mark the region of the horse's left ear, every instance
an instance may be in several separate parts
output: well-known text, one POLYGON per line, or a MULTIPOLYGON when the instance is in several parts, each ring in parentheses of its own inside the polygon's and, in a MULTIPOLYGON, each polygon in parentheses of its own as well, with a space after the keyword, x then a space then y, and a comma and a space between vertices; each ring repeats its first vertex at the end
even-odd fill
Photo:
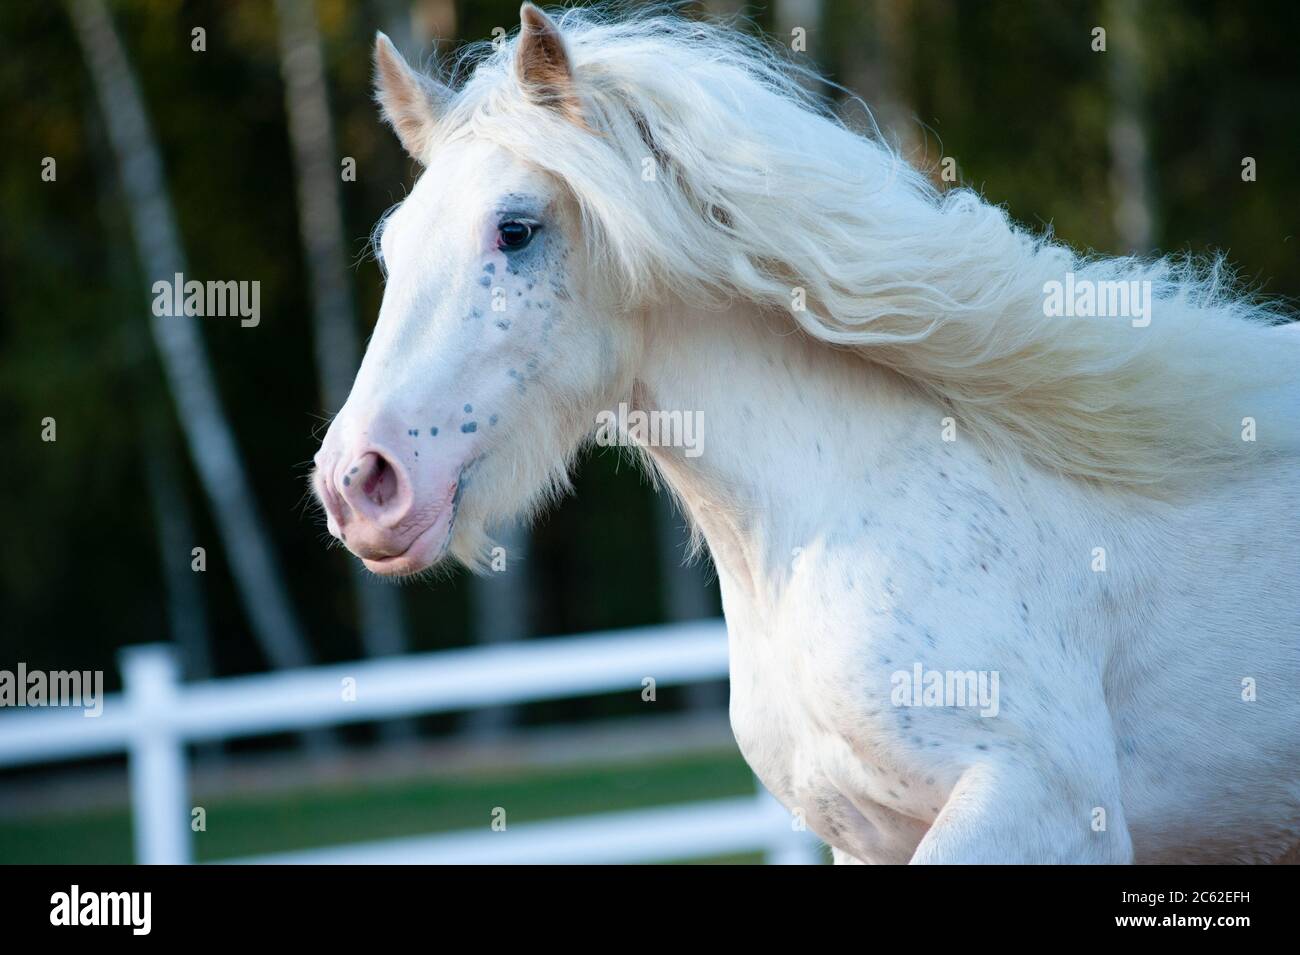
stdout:
POLYGON ((559 27, 544 13, 530 2, 524 2, 520 9, 521 31, 515 54, 515 71, 519 81, 527 94, 533 101, 557 110, 581 125, 583 120, 579 101, 575 91, 571 63, 559 27))

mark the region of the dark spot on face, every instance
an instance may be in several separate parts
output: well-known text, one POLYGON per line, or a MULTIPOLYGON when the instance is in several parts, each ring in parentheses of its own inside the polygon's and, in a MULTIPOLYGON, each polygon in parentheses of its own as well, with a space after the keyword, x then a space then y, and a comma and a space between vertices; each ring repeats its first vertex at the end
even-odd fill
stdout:
POLYGON ((471 404, 468 403, 463 406, 463 411, 466 413, 471 413, 473 409, 471 404))
POLYGON ((431 427, 429 430, 430 436, 437 436, 439 428, 435 427, 431 427))
POLYGON ((344 485, 346 486, 350 486, 350 478, 349 476, 345 476, 343 480, 344 485))
POLYGON ((989 747, 985 744, 981 743, 982 744, 976 744, 975 749, 982 751, 987 751, 989 747))
POLYGON ((495 324, 499 329, 503 330, 508 330, 511 326, 510 320, 506 319, 498 319, 495 324))
POLYGON ((461 431, 464 433, 474 433, 477 429, 477 423, 472 421, 471 422, 467 422, 461 426, 461 431))
POLYGON ((489 419, 489 424, 495 426, 500 418, 497 414, 492 414, 489 419))
POLYGON ((482 287, 486 288, 491 286, 491 278, 486 275, 480 277, 479 283, 482 287))
POLYGON ((409 436, 418 437, 418 429, 409 429, 408 432, 409 436))
POLYGON ((359 467, 354 467, 348 472, 351 474, 355 474, 359 471, 359 467))
POLYGON ((490 262, 485 264, 483 271, 489 274, 495 274, 495 263, 490 262))

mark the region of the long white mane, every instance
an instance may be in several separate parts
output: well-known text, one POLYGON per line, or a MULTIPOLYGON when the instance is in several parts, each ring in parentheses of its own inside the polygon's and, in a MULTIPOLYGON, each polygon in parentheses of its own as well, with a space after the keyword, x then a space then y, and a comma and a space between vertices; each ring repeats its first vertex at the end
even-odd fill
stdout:
POLYGON ((1017 228, 1002 210, 966 188, 940 192, 877 137, 851 130, 828 114, 807 90, 808 69, 741 32, 661 13, 633 17, 572 9, 555 14, 568 47, 587 128, 528 99, 513 74, 514 40, 475 48, 456 65, 456 91, 428 149, 460 136, 486 137, 560 178, 576 197, 595 266, 615 277, 628 301, 645 304, 673 294, 691 301, 744 298, 789 315, 807 335, 894 370, 932 394, 947 414, 980 438, 1017 446, 1032 459, 1064 473, 1160 494, 1242 466, 1261 452, 1293 448, 1299 410, 1295 383, 1300 334, 1279 324, 1286 316, 1230 292, 1220 263, 1081 256, 1058 242, 1017 228), (1045 315, 1045 284, 1074 280, 1151 282, 1151 324, 1136 328, 1129 319, 1045 315), (1259 440, 1242 440, 1246 418, 1255 420, 1259 440))

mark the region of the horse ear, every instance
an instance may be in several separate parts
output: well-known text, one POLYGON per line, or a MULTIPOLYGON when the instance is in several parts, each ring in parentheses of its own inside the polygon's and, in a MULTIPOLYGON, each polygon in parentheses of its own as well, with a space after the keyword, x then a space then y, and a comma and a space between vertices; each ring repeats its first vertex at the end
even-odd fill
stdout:
POLYGON ((557 110, 580 124, 583 123, 580 105, 575 91, 571 65, 559 27, 544 13, 530 2, 524 2, 520 8, 521 31, 515 54, 515 66, 516 74, 527 95, 535 102, 557 110))
POLYGON ((449 93, 446 87, 411 68, 386 35, 381 32, 376 35, 374 55, 375 69, 375 97, 386 120, 393 128, 406 151, 417 160, 422 161, 429 138, 449 93))

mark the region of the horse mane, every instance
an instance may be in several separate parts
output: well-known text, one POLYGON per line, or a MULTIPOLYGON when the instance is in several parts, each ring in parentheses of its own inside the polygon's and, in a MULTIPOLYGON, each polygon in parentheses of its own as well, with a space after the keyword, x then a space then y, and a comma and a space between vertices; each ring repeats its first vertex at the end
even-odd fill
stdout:
POLYGON ((983 440, 1012 444, 1033 460, 1065 474, 1158 494, 1231 471, 1295 442, 1297 335, 1282 311, 1235 293, 1222 260, 1083 256, 1046 235, 1032 235, 970 189, 938 190, 877 134, 849 129, 809 89, 816 74, 751 35, 657 10, 638 15, 572 8, 557 14, 586 118, 585 128, 529 100, 513 75, 514 38, 474 47, 461 57, 451 75, 455 92, 428 148, 461 136, 487 137, 559 178, 576 198, 593 266, 614 277, 627 301, 647 304, 671 295, 697 303, 743 298, 788 314, 806 335, 898 372, 933 396, 961 428, 983 440), (1067 274, 1094 282, 1150 282, 1151 322, 1136 328, 1128 318, 1048 316, 1044 307, 1046 283, 1064 281, 1067 274), (1260 440, 1242 440, 1244 418, 1257 420, 1260 440))

